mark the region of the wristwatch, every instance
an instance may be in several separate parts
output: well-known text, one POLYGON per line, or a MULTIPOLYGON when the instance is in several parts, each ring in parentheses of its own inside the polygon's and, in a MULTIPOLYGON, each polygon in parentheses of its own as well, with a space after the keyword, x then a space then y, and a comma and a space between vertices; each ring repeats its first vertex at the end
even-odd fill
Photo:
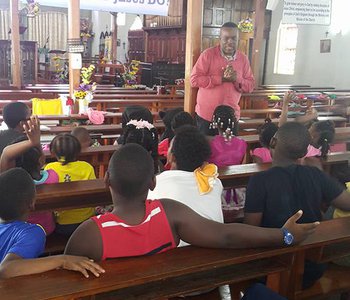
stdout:
POLYGON ((290 245, 293 243, 294 237, 288 229, 284 228, 282 228, 283 236, 284 241, 285 245, 289 246, 290 245))

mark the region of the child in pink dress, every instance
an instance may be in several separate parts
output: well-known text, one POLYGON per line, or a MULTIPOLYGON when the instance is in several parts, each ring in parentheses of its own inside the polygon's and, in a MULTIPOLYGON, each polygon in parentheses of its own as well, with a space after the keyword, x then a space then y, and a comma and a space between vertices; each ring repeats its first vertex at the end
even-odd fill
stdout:
POLYGON ((257 163, 263 163, 272 162, 272 159, 269 146, 272 138, 276 133, 278 129, 277 125, 271 122, 271 119, 266 119, 264 124, 258 129, 259 135, 259 140, 262 147, 256 148, 252 151, 251 150, 251 155, 254 162, 257 163))
MULTIPOLYGON (((209 139, 212 153, 208 161, 209 163, 213 163, 219 167, 223 167, 233 165, 237 165, 242 163, 246 153, 247 145, 245 141, 233 135, 233 133, 237 131, 236 124, 238 124, 235 117, 235 113, 232 107, 224 105, 219 105, 214 112, 212 122, 210 125, 210 129, 217 129, 219 134, 209 139)), ((223 210, 239 209, 244 206, 245 198, 245 189, 228 189, 223 192, 223 210)))
MULTIPOLYGON (((0 171, 2 172, 15 167, 20 167, 27 171, 31 176, 36 185, 45 184, 58 183, 59 179, 57 173, 52 170, 40 170, 45 162, 45 157, 43 154, 40 143, 40 125, 39 120, 35 117, 31 117, 31 119, 24 124, 24 128, 27 135, 27 139, 23 138, 8 146, 4 150, 1 156, 0 163, 0 171)), ((46 235, 50 234, 54 231, 55 227, 54 217, 52 212, 43 211, 45 212, 34 212, 30 214, 27 220, 30 223, 41 225, 45 231, 46 235)))
POLYGON ((219 105, 215 110, 213 116, 213 120, 210 126, 214 129, 218 129, 218 135, 214 136, 210 141, 211 148, 212 154, 208 161, 208 162, 216 164, 219 167, 241 164, 245 156, 246 151, 247 147, 247 143, 243 140, 233 135, 233 132, 235 132, 235 124, 237 124, 234 111, 232 107, 224 105, 219 105))

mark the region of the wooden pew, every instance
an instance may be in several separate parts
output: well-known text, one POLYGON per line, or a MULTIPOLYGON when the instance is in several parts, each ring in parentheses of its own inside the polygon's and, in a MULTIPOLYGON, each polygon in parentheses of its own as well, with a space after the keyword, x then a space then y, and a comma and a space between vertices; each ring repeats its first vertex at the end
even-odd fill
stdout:
MULTIPOLYGON (((81 181, 37 186, 37 194, 35 211, 47 211, 62 210, 76 208, 101 206, 112 204, 110 193, 101 176, 100 179, 85 181, 81 181)), ((225 188, 235 188, 247 186, 250 177, 258 172, 266 170, 270 168, 271 164, 250 164, 246 165, 241 165, 222 168, 219 169, 219 177, 222 183, 225 188)), ((67 240, 56 235, 51 235, 47 241, 46 254, 56 254, 62 252, 67 240)), ((327 161, 323 162, 325 166, 333 165, 337 166, 348 162, 349 157, 349 153, 331 154, 327 161)), ((231 211, 224 211, 224 218, 226 223, 242 222, 244 217, 243 210, 233 210, 231 211)), ((104 171, 108 167, 107 157, 112 155, 113 151, 117 146, 111 147, 111 153, 106 153, 102 156, 104 171)), ((88 161, 95 166, 93 161, 88 161)), ((99 174, 101 175, 101 169, 99 174)))
MULTIPOLYGON (((46 210, 59 210, 73 208, 111 204, 111 200, 108 189, 106 187, 102 179, 98 179, 94 180, 44 185, 37 186, 37 198, 35 210, 39 211, 46 210)), ((219 168, 219 178, 225 188, 233 188, 246 187, 250 177, 258 172, 266 170, 271 167, 271 163, 265 163, 263 164, 249 164, 241 165, 219 168)), ((344 153, 334 153, 329 155, 327 159, 323 163, 324 166, 332 165, 333 166, 338 166, 343 164, 347 164, 350 157, 350 152, 344 153)))
MULTIPOLYGON (((147 90, 126 89, 125 90, 119 89, 118 90, 114 89, 96 89, 94 93, 94 96, 101 95, 107 95, 111 94, 126 95, 124 94, 131 95, 156 95, 157 91, 147 89, 147 90)), ((49 89, 41 89, 42 94, 43 93, 54 93, 55 95, 64 94, 69 94, 69 90, 67 89, 53 89, 47 88, 49 89)))
MULTIPOLYGON (((105 145, 107 146, 95 147, 89 147, 88 149, 84 149, 79 155, 79 160, 88 161, 94 168, 96 177, 103 179, 106 171, 108 167, 109 161, 114 152, 119 146, 115 145, 105 145)), ((57 160, 51 155, 50 151, 44 151, 46 159, 46 163, 48 163, 57 160)))
POLYGON ((33 98, 48 99, 52 99, 56 98, 54 93, 36 93, 28 92, 26 93, 0 93, 0 100, 15 100, 20 101, 25 100, 29 100, 33 98))
POLYGON ((122 110, 126 107, 132 105, 141 105, 146 107, 153 112, 158 112, 161 110, 173 108, 178 107, 183 107, 184 101, 183 97, 178 98, 174 99, 168 98, 156 98, 156 96, 150 97, 146 99, 142 96, 143 97, 138 96, 137 98, 131 99, 103 99, 99 100, 94 98, 90 106, 92 107, 96 107, 97 110, 107 111, 111 108, 119 107, 118 109, 122 110))
MULTIPOLYGON (((95 299, 95 294, 100 299, 163 299, 228 284, 238 284, 267 276, 267 285, 290 299, 311 299, 307 297, 301 297, 302 293, 297 289, 301 282, 302 271, 300 267, 306 254, 327 247, 331 247, 341 242, 350 242, 350 218, 343 218, 320 223, 314 234, 299 245, 288 247, 257 249, 244 249, 240 250, 199 248, 192 246, 175 249, 158 255, 108 260, 101 263, 106 272, 99 278, 85 278, 80 274, 64 270, 56 270, 40 274, 9 279, 0 280, 1 299, 28 299, 28 295, 31 299, 79 299, 83 297, 90 297, 87 299, 95 299), (26 291, 25 293, 19 291, 18 287, 26 291), (300 272, 296 272, 299 268, 300 272)), ((233 299, 237 299, 237 290, 232 290, 233 299)), ((326 287, 321 288, 318 292, 319 296, 324 292, 326 287)), ((336 253, 331 259, 337 258, 336 253)), ((344 272, 338 274, 344 277, 344 272)), ((346 254, 350 254, 349 248, 346 254)))
POLYGON ((271 249, 230 250, 198 248, 190 246, 176 249, 158 255, 140 257, 109 260, 101 263, 107 272, 99 278, 85 278, 80 274, 62 270, 57 270, 40 274, 4 280, 0 280, 0 288, 2 299, 27 299, 28 295, 33 299, 39 300, 44 299, 79 299, 83 297, 98 295, 98 299, 106 297, 110 299, 165 299, 172 297, 216 287, 228 283, 235 284, 249 281, 264 276, 268 276, 268 285, 278 291, 280 286, 274 282, 290 269, 290 264, 294 248, 271 249), (22 294, 14 287, 19 285, 27 292, 22 294))
MULTIPOLYGON (((122 132, 122 125, 120 124, 103 124, 101 125, 84 125, 80 126, 85 128, 89 131, 90 135, 91 133, 112 134, 121 134, 122 132)), ((53 134, 68 133, 72 131, 76 126, 55 126, 49 127, 45 128, 41 129, 42 134, 53 134)), ((155 122, 154 125, 155 127, 158 131, 158 133, 162 132, 165 128, 163 122, 155 122)))
MULTIPOLYGON (((265 119, 246 119, 242 120, 243 119, 239 120, 239 129, 241 130, 253 128, 255 129, 257 128, 265 122, 265 119)), ((335 123, 336 127, 345 127, 347 120, 346 118, 338 116, 321 116, 317 118, 319 119, 317 120, 322 121, 328 120, 332 121, 335 123)), ((279 120, 280 119, 272 119, 271 122, 277 124, 278 124, 279 120)), ((288 122, 296 120, 293 118, 288 118, 288 122)))

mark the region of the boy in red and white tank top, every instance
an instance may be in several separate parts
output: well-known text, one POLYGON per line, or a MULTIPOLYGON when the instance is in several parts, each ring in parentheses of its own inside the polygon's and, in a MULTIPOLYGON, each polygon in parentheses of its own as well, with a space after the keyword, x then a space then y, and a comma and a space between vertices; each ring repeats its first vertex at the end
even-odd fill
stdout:
POLYGON ((115 151, 110 161, 106 178, 106 182, 110 189, 114 206, 112 213, 90 219, 81 224, 71 237, 65 249, 65 254, 85 255, 97 261, 108 258, 153 254, 163 252, 176 247, 181 239, 189 244, 203 247, 226 248, 239 248, 279 246, 284 244, 283 232, 287 231, 294 236, 294 243, 298 243, 307 237, 316 227, 317 223, 299 225, 295 222, 302 216, 300 212, 291 217, 281 229, 270 229, 242 224, 222 224, 202 217, 185 205, 174 200, 166 199, 151 201, 146 200, 148 191, 155 188, 154 166, 152 157, 142 146, 135 144, 128 144, 115 151))

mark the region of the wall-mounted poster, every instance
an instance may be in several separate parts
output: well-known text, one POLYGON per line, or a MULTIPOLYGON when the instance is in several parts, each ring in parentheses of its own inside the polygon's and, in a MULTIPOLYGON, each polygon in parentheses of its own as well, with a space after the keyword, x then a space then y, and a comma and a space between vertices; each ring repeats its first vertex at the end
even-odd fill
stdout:
POLYGON ((320 53, 330 53, 331 51, 331 40, 329 39, 325 39, 320 41, 320 53))
POLYGON ((331 21, 332 0, 284 0, 284 5, 283 12, 282 23, 293 24, 300 24, 323 25, 330 25, 331 21))

